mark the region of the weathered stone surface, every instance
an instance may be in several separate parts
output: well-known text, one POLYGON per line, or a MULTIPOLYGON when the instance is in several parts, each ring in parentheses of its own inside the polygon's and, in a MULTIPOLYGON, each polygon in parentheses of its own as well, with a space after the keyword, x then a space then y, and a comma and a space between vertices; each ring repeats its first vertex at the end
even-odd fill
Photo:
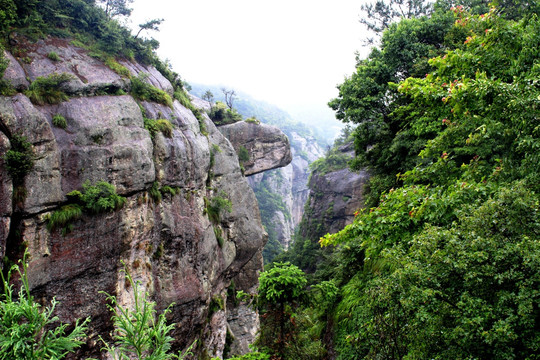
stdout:
POLYGON ((11 178, 7 171, 5 164, 4 157, 11 146, 8 138, 0 131, 0 216, 10 216, 12 211, 12 183, 11 178))
POLYGON ((11 179, 6 169, 5 164, 4 157, 10 146, 8 138, 0 131, 0 258, 3 258, 5 253, 6 241, 9 233, 9 229, 12 211, 12 184, 11 179))
MULTIPOLYGON (((239 355, 244 354, 250 351, 249 347, 255 340, 259 326, 259 313, 251 306, 251 302, 237 304, 235 305, 233 299, 228 299, 227 308, 227 318, 230 332, 234 339, 231 345, 229 355, 239 355)), ((241 290, 250 295, 255 295, 258 290, 258 279, 263 267, 262 249, 259 249, 252 259, 247 263, 239 274, 234 279, 235 291, 241 290)))
POLYGON ((155 173, 153 159, 153 146, 148 131, 144 128, 143 119, 139 108, 131 96, 98 96, 74 98, 57 106, 41 109, 49 119, 56 114, 64 116, 68 124, 67 129, 53 128, 57 140, 61 161, 62 183, 62 189, 64 193, 81 188, 82 183, 88 180, 92 183, 100 181, 107 181, 116 186, 119 193, 123 194, 142 190, 155 180, 155 173))
POLYGON ((9 64, 4 74, 3 79, 7 80, 15 89, 21 91, 27 89, 29 85, 29 81, 26 79, 26 75, 24 70, 10 52, 4 51, 4 56, 9 60, 9 64))
POLYGON ((246 304, 241 304, 229 311, 227 319, 230 325, 229 330, 234 337, 235 341, 232 343, 229 355, 239 355, 247 353, 250 351, 249 346, 255 341, 259 324, 259 314, 246 304))
MULTIPOLYGON (((160 133, 155 136, 154 158, 157 180, 164 185, 197 188, 201 188, 207 179, 210 160, 210 147, 207 137, 201 134, 198 121, 190 111, 175 101, 172 109, 164 105, 146 102, 142 103, 148 118, 153 119, 166 118, 173 124, 174 128, 172 138, 166 138, 160 133)), ((211 121, 207 119, 207 127, 210 126, 211 121)))
POLYGON ((237 153, 242 146, 248 150, 249 154, 249 160, 243 162, 246 176, 256 174, 260 172, 285 166, 291 162, 292 158, 289 141, 286 135, 278 128, 270 125, 249 123, 241 121, 233 124, 220 126, 219 130, 231 141, 237 153))
POLYGON ((74 95, 92 95, 104 91, 110 93, 119 89, 128 90, 130 82, 128 78, 123 78, 108 67, 102 62, 89 56, 88 51, 74 46, 67 39, 48 38, 44 40, 40 40, 36 43, 31 43, 22 37, 18 37, 21 58, 18 60, 28 78, 33 81, 38 77, 45 77, 53 73, 67 73, 73 75, 73 80, 64 86, 64 90, 68 93, 74 95), (61 59, 58 61, 52 60, 47 56, 53 52, 61 59))
POLYGON ((31 103, 27 97, 21 94, 11 97, 0 97, 0 107, 1 121, 11 136, 16 135, 22 135, 33 145, 34 159, 34 166, 25 179, 25 187, 27 191, 23 212, 28 213, 37 213, 53 206, 64 199, 61 187, 61 180, 58 148, 50 124, 42 113, 31 103))
POLYGON ((190 94, 188 94, 191 101, 194 106, 205 111, 210 111, 212 106, 209 101, 204 100, 190 94))

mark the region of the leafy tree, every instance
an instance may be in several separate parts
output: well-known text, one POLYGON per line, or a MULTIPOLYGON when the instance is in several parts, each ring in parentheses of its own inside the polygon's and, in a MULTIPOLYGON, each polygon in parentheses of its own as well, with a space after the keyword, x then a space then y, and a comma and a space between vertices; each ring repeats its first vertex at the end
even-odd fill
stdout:
POLYGON ((3 292, 0 296, 0 359, 4 360, 23 359, 32 360, 55 359, 61 359, 84 343, 82 339, 85 335, 87 319, 82 322, 76 321, 71 331, 68 330, 69 324, 59 323, 59 318, 53 315, 57 302, 53 299, 49 307, 42 307, 31 294, 27 273, 28 266, 27 261, 28 253, 26 252, 19 266, 14 264, 7 272, 7 277, 1 272, 3 292), (20 276, 21 286, 17 294, 14 290, 10 282, 14 270, 20 276))
MULTIPOLYGON (((16 8, 15 3, 11 0, 0 0, 0 34, 6 33, 9 28, 16 20, 16 8)), ((0 64, 0 79, 3 73, 0 64)), ((4 51, 1 48, 0 51, 4 51)))
POLYGON ((134 0, 97 0, 105 6, 105 12, 108 17, 111 18, 118 16, 130 16, 133 9, 128 7, 133 3, 134 0))
POLYGON ((213 93, 209 90, 205 90, 207 91, 202 95, 202 99, 209 102, 210 104, 211 106, 214 100, 214 96, 213 93))
MULTIPOLYGON (((416 18, 430 13, 432 6, 430 2, 423 0, 378 0, 373 3, 365 4, 361 4, 361 10, 367 15, 359 20, 363 24, 370 30, 377 34, 381 34, 386 29, 393 23, 401 19, 405 19, 416 18)), ((369 44, 373 42, 373 39, 368 39, 369 44)))
POLYGON ((164 20, 165 19, 153 19, 139 25, 139 30, 135 36, 137 39, 139 35, 142 31, 146 30, 159 31, 159 27, 164 20))
POLYGON ((269 349, 269 352, 281 359, 287 359, 293 345, 297 336, 294 321, 294 311, 299 305, 302 300, 307 282, 304 273, 297 267, 289 263, 274 263, 272 268, 262 273, 259 278, 259 307, 263 313, 261 319, 261 329, 257 341, 257 345, 269 349))
POLYGON ((353 223, 341 232, 321 239, 322 244, 341 245, 337 256, 343 284, 340 302, 336 309, 339 325, 335 341, 341 359, 378 358, 396 359, 415 358, 535 359, 540 333, 537 326, 540 297, 537 293, 540 225, 539 216, 539 161, 536 149, 539 144, 537 105, 540 91, 537 85, 539 51, 533 44, 540 42, 540 21, 535 14, 516 21, 505 20, 495 8, 485 15, 471 15, 459 7, 454 9, 456 17, 455 27, 447 32, 467 34, 464 44, 429 60, 430 69, 427 75, 409 78, 391 87, 399 93, 391 115, 397 119, 395 137, 405 133, 420 146, 420 155, 400 177, 404 184, 382 195, 377 206, 360 212, 353 223))

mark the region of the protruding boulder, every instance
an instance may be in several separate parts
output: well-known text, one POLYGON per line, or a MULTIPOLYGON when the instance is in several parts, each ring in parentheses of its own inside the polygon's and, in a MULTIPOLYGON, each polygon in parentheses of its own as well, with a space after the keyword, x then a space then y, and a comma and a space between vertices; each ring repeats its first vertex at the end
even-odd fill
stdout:
POLYGON ((220 126, 219 129, 231 142, 239 155, 244 167, 246 176, 253 175, 265 171, 286 166, 292 161, 292 157, 289 140, 285 134, 278 128, 274 126, 241 121, 231 124, 220 126), (249 156, 248 160, 242 161, 241 153, 246 150, 249 156))
POLYGON ((21 91, 25 90, 29 87, 29 82, 26 78, 26 75, 22 67, 13 56, 10 52, 4 51, 4 56, 9 62, 8 66, 5 71, 3 79, 8 81, 16 90, 21 91))

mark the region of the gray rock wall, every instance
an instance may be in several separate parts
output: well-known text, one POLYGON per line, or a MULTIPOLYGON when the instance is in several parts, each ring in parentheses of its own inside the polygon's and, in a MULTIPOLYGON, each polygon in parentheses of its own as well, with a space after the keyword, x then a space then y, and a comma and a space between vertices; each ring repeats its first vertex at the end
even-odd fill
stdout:
MULTIPOLYGON (((201 134, 198 118, 176 101, 172 108, 159 104, 147 102, 139 103, 129 95, 96 95, 116 89, 129 89, 129 80, 118 75, 99 61, 88 56, 86 50, 75 47, 66 40, 48 39, 31 44, 19 38, 20 57, 7 53, 10 63, 4 78, 20 89, 27 88, 29 80, 55 72, 72 74, 73 79, 64 89, 72 98, 57 105, 36 106, 22 92, 12 97, 0 97, 0 259, 7 255, 12 261, 21 256, 21 244, 26 243, 30 253, 29 280, 37 300, 50 301, 54 296, 60 303, 56 310, 61 320, 70 322, 81 317, 91 316, 89 341, 74 358, 99 356, 98 334, 108 339, 112 327, 105 297, 98 292, 105 291, 118 297, 121 303, 132 304, 132 291, 125 283, 121 262, 162 310, 174 302, 170 320, 177 324, 173 331, 174 349, 183 349, 199 338, 198 353, 222 357, 227 329, 233 329, 239 351, 245 351, 258 326, 257 314, 246 308, 235 309, 227 299, 227 289, 234 278, 238 289, 256 293, 258 274, 262 267, 261 250, 266 241, 255 197, 242 173, 234 148, 204 114, 204 121, 208 135, 201 134), (73 230, 64 236, 59 230, 50 232, 46 227, 49 216, 66 203, 68 191, 80 190, 84 181, 106 181, 116 186, 117 192, 128 199, 120 211, 94 215, 86 214, 73 223, 73 230), (2 157, 10 147, 10 138, 15 134, 24 135, 33 146, 35 165, 25 179, 27 195, 22 204, 11 203, 13 186, 2 157), (140 105, 150 119, 167 118, 174 126, 172 137, 168 139, 158 132, 153 140, 144 126, 140 105), (224 196, 232 202, 232 212, 222 214, 218 223, 211 222, 206 212, 206 202, 216 196, 224 196), (178 195, 164 194, 160 202, 152 199, 148 191, 154 182, 179 188, 178 195), (51 118, 59 113, 67 120, 66 130, 53 126, 51 118), (219 297, 226 306, 210 315, 209 304, 219 297), (53 62, 46 55, 53 50, 62 60, 53 62), (221 232, 222 245, 215 236, 221 232)), ((153 68, 134 63, 124 62, 133 74, 147 73, 146 81, 170 93, 172 85, 153 68)))

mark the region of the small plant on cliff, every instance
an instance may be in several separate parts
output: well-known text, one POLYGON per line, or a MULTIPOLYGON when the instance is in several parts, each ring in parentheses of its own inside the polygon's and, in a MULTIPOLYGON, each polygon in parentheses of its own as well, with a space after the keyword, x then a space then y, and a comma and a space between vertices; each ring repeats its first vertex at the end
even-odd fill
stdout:
POLYGON ((172 138, 174 128, 172 124, 169 120, 165 119, 151 119, 144 117, 144 126, 149 132, 152 139, 154 139, 156 134, 160 131, 166 138, 172 138))
POLYGON ((84 208, 90 212, 95 214, 114 211, 122 208, 125 203, 126 199, 116 193, 115 187, 107 182, 101 181, 92 186, 88 180, 83 185, 83 192, 75 191, 68 194, 68 196, 74 199, 78 199, 83 204, 84 208))
POLYGON ((52 51, 48 53, 47 56, 49 59, 56 62, 56 61, 60 61, 60 58, 56 52, 52 51))
POLYGON ((261 121, 257 119, 257 118, 253 116, 254 117, 250 117, 245 120, 245 122, 253 124, 260 125, 261 123, 261 121))
POLYGON ((60 115, 61 114, 57 114, 53 116, 52 121, 53 125, 57 127, 62 129, 66 129, 67 125, 67 122, 64 116, 60 115))
POLYGON ((68 96, 60 87, 73 79, 72 75, 65 73, 60 74, 54 73, 46 77, 39 77, 31 83, 30 87, 25 93, 33 103, 38 105, 53 104, 57 104, 70 98, 68 96))
POLYGON ((235 110, 227 107, 223 102, 217 101, 211 109, 209 113, 209 116, 213 122, 217 125, 222 125, 234 123, 242 120, 242 116, 235 110))
POLYGON ((72 222, 79 219, 82 215, 83 212, 81 206, 77 204, 69 204, 61 207, 60 210, 55 211, 48 219, 47 228, 51 232, 58 228, 62 228, 62 235, 66 235, 68 233, 72 231, 73 227, 72 222))
POLYGON ((227 196, 225 192, 221 191, 219 195, 213 197, 210 201, 206 200, 206 212, 209 218, 212 222, 216 224, 221 222, 221 218, 224 212, 230 213, 232 210, 232 204, 230 200, 225 196, 227 196))
POLYGON ((72 229, 72 222, 80 218, 84 212, 95 214, 114 211, 122 208, 126 200, 125 198, 117 194, 114 186, 106 182, 101 181, 92 186, 88 180, 83 185, 83 191, 74 190, 66 195, 68 199, 69 203, 53 213, 49 216, 47 225, 48 231, 53 231, 58 228, 62 228, 62 235, 69 233, 72 229))
POLYGON ((7 170, 16 185, 20 185, 24 183, 24 178, 30 171, 33 167, 34 163, 34 154, 32 149, 32 145, 25 136, 19 135, 13 135, 10 141, 12 148, 5 153, 4 158, 7 170))
POLYGON ((142 101, 150 101, 166 105, 172 108, 172 100, 170 96, 166 92, 155 87, 149 84, 144 81, 147 76, 146 74, 141 73, 136 77, 131 77, 131 92, 132 96, 142 101))
POLYGON ((159 203, 162 199, 162 194, 160 191, 159 187, 159 183, 160 182, 157 181, 153 182, 152 187, 148 190, 150 195, 150 196, 155 203, 159 203))
POLYGON ((119 75, 126 78, 130 78, 131 74, 129 70, 124 66, 118 63, 114 58, 115 57, 107 56, 104 62, 107 67, 108 65, 108 67, 119 75))
POLYGON ((249 151, 245 147, 241 145, 238 151, 238 157, 241 162, 244 162, 249 161, 250 157, 249 151))
MULTIPOLYGON (((4 53, 4 49, 1 43, 0 45, 0 95, 7 96, 11 96, 15 94, 16 92, 11 85, 10 82, 4 79, 3 78, 5 71, 9 65, 9 60, 5 57, 4 53)), ((2 17, 0 14, 0 23, 2 23, 2 17)), ((0 27, 2 26, 1 24, 0 27)))
POLYGON ((100 292, 106 295, 109 302, 107 306, 112 313, 112 320, 116 330, 113 336, 114 344, 109 344, 100 337, 109 356, 116 360, 141 359, 163 360, 174 359, 182 359, 189 353, 192 346, 184 353, 173 354, 169 353, 173 339, 168 333, 175 328, 174 324, 167 325, 166 316, 171 310, 172 304, 158 315, 155 306, 155 302, 148 300, 148 293, 139 290, 140 283, 134 281, 129 273, 125 269, 126 279, 133 289, 133 309, 120 305, 116 297, 105 292, 100 292))
POLYGON ((4 292, 0 295, 0 360, 26 359, 25 360, 61 359, 84 343, 82 340, 85 335, 87 319, 82 322, 76 321, 72 330, 68 331, 68 324, 61 323, 58 317, 53 315, 57 301, 53 299, 49 307, 43 307, 35 301, 31 293, 27 273, 27 261, 28 253, 26 252, 19 266, 14 264, 9 270, 6 277, 0 272, 4 292), (19 274, 21 287, 17 293, 10 282, 13 271, 19 274))

